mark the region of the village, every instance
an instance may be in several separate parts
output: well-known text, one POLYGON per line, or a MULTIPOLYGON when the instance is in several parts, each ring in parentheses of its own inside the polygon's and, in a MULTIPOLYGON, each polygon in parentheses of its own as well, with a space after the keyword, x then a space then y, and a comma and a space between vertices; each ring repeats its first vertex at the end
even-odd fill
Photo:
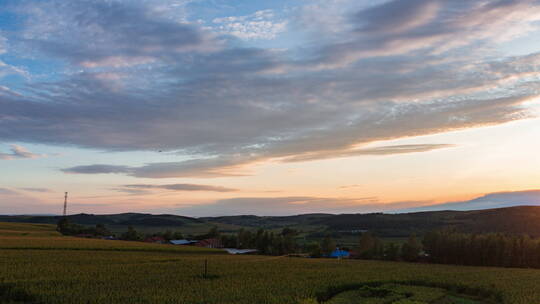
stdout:
POLYGON ((259 251, 256 249, 249 249, 229 248, 225 248, 222 243, 220 239, 216 238, 212 238, 200 240, 177 239, 169 240, 167 241, 164 237, 160 236, 152 236, 144 239, 143 241, 150 243, 167 244, 183 246, 194 246, 208 248, 218 249, 222 249, 231 254, 254 254, 259 251))
MULTIPOLYGON (((229 248, 225 247, 220 239, 216 238, 205 239, 201 240, 191 240, 185 239, 171 240, 167 241, 164 237, 160 236, 152 236, 144 239, 143 241, 149 243, 168 244, 184 246, 194 246, 207 248, 220 249, 224 250, 230 254, 255 254, 259 252, 259 249, 229 248)), ((333 258, 348 258, 351 256, 349 251, 345 249, 341 249, 337 246, 330 254, 324 257, 333 258)), ((302 257, 311 257, 310 254, 295 253, 291 253, 287 256, 302 257)))
POLYGON ((97 238, 105 240, 119 240, 160 244, 175 246, 191 246, 223 250, 230 254, 236 255, 243 254, 253 254, 313 258, 354 258, 359 257, 358 253, 350 250, 337 244, 328 236, 318 242, 300 243, 298 239, 299 231, 289 228, 284 228, 279 232, 274 232, 262 229, 255 231, 241 229, 236 233, 223 234, 214 226, 206 233, 185 238, 181 232, 166 231, 145 235, 139 232, 134 227, 129 226, 126 231, 118 236, 114 234, 102 224, 98 224, 93 227, 74 224, 64 217, 57 223, 57 231, 63 234, 83 238, 97 238))

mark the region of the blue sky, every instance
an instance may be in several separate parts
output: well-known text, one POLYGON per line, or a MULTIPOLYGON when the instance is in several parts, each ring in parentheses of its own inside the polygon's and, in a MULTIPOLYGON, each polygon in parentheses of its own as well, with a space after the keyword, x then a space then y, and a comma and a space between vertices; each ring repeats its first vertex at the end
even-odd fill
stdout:
POLYGON ((538 98, 540 59, 540 2, 531 0, 471 1, 429 0, 359 1, 346 0, 246 1, 151 0, 17 1, 0 0, 0 213, 55 213, 63 192, 71 192, 73 212, 108 213, 130 211, 168 212, 191 215, 217 215, 225 213, 291 214, 301 212, 360 212, 409 208, 471 199, 492 193, 538 189, 538 165, 531 152, 538 148, 534 132, 539 129, 538 98))

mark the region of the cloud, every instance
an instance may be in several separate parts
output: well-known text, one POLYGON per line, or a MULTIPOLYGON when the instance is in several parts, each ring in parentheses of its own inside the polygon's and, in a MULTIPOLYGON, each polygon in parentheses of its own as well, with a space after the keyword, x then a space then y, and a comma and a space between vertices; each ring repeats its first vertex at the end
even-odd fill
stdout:
POLYGON ((5 195, 17 195, 18 193, 9 189, 5 188, 0 188, 0 194, 5 195))
POLYGON ((32 159, 44 157, 48 157, 47 156, 46 154, 36 154, 29 151, 23 147, 18 145, 10 145, 11 149, 11 153, 0 153, 0 160, 4 160, 23 159, 32 159))
POLYGON ((285 159, 288 162, 294 162, 314 160, 326 158, 351 157, 365 155, 389 155, 424 152, 453 147, 456 145, 446 144, 410 144, 408 145, 395 145, 375 147, 369 148, 353 149, 342 152, 331 151, 329 152, 293 156, 285 159))
MULTIPOLYGON (((270 160, 308 160, 335 157, 426 151, 445 147, 433 146, 371 149, 361 148, 380 141, 500 124, 531 116, 524 104, 537 96, 540 83, 534 76, 540 72, 540 54, 504 58, 492 50, 502 41, 535 31, 540 5, 531 1, 406 1, 387 1, 356 8, 335 8, 345 1, 333 1, 323 7, 335 7, 328 14, 337 21, 310 27, 317 19, 302 18, 302 22, 287 22, 287 29, 300 38, 287 49, 246 46, 231 34, 215 34, 198 23, 175 19, 157 10, 148 2, 116 1, 34 1, 14 2, 11 9, 26 20, 19 29, 5 33, 15 54, 48 61, 56 76, 32 78, 25 85, 24 95, 0 94, 0 140, 66 145, 110 151, 166 151, 176 153, 190 160, 153 163, 137 166, 125 166, 121 164, 92 164, 63 169, 68 173, 113 173, 152 178, 233 176, 250 174, 247 166, 270 160)), ((257 16, 245 15, 216 23, 272 19, 266 10, 257 16)))
POLYGON ((369 148, 358 149, 346 152, 345 156, 362 155, 384 155, 395 154, 410 153, 423 152, 452 147, 456 145, 446 144, 409 144, 407 145, 396 145, 384 146, 369 148))
POLYGON ((24 188, 19 188, 19 189, 30 192, 44 193, 48 193, 52 192, 52 190, 45 188, 27 187, 22 187, 24 188))
POLYGON ((10 189, 4 188, 0 188, 0 214, 5 214, 9 215, 16 214, 32 214, 47 213, 51 213, 47 206, 41 201, 35 198, 31 197, 10 189))
POLYGON ((358 184, 351 184, 349 185, 344 185, 339 187, 339 189, 346 189, 353 188, 362 187, 362 185, 358 184))
POLYGON ((497 43, 513 39, 517 36, 524 35, 538 29, 534 23, 540 20, 540 7, 536 1, 525 0, 507 1, 463 1, 441 0, 414 0, 408 1, 394 0, 361 10, 352 19, 352 23, 356 25, 352 38, 324 46, 318 54, 319 68, 328 68, 343 67, 360 59, 384 56, 392 56, 410 54, 414 52, 423 52, 427 54, 448 55, 450 51, 462 48, 467 48, 473 52, 487 52, 486 44, 497 43))
MULTIPOLYGON (((0 188, 0 214, 10 215, 19 214, 58 214, 61 209, 61 204, 51 205, 39 199, 21 192, 6 188, 0 188)), ((33 192, 46 192, 44 191, 35 191, 38 190, 47 190, 40 188, 21 188, 21 190, 33 192)))
POLYGON ((62 169, 61 170, 66 173, 83 174, 97 174, 118 173, 130 173, 131 169, 126 166, 119 166, 100 164, 96 164, 94 165, 85 165, 62 169))
MULTIPOLYGON (((142 189, 134 189, 130 188, 116 187, 118 188, 114 188, 110 189, 112 190, 128 194, 134 196, 148 195, 155 194, 151 191, 142 189)), ((102 198, 101 196, 98 198, 102 198)))
POLYGON ((487 194, 477 198, 467 201, 445 203, 401 210, 398 212, 438 211, 443 210, 475 210, 510 207, 527 205, 528 206, 540 206, 540 190, 529 190, 525 191, 498 192, 487 194))
POLYGON ((140 166, 132 166, 110 165, 102 164, 84 165, 61 169, 64 173, 83 174, 126 174, 138 177, 151 178, 191 177, 210 178, 214 177, 235 176, 242 176, 247 174, 239 171, 241 166, 245 163, 246 159, 222 158, 207 158, 203 159, 196 159, 176 162, 153 163, 140 166))
POLYGON ((216 18, 211 22, 214 24, 213 29, 218 32, 225 33, 235 36, 241 39, 249 40, 254 39, 274 39, 279 34, 286 31, 287 21, 283 20, 277 20, 273 10, 268 9, 257 11, 251 15, 241 16, 235 16, 216 18))
POLYGON ((207 185, 189 184, 171 184, 161 185, 139 184, 133 184, 129 185, 124 185, 124 187, 131 189, 162 189, 176 191, 198 191, 221 192, 229 192, 238 191, 235 189, 223 187, 207 185))
POLYGON ((181 214, 196 216, 246 215, 250 214, 271 216, 290 215, 312 213, 368 213, 375 212, 398 213, 450 210, 476 210, 527 205, 540 206, 540 190, 529 190, 527 191, 501 192, 492 193, 467 201, 431 205, 427 201, 382 202, 375 197, 355 198, 348 199, 340 198, 328 198, 304 196, 284 197, 243 197, 218 200, 209 204, 186 206, 181 206, 170 211, 181 214))
POLYGON ((0 36, 0 54, 3 54, 7 52, 7 38, 6 38, 1 35, 0 36))
POLYGON ((40 1, 27 1, 23 4, 15 7, 14 11, 29 17, 25 21, 23 32, 16 37, 12 37, 14 47, 22 48, 27 45, 35 46, 34 56, 44 54, 63 59, 68 58, 72 63, 86 67, 114 66, 118 67, 144 64, 160 58, 167 58, 175 54, 193 51, 204 51, 216 48, 217 44, 211 41, 210 35, 193 26, 161 17, 155 14, 155 10, 148 9, 149 5, 142 2, 128 4, 121 1, 103 1, 69 2, 55 0, 46 2, 40 1))
POLYGON ((372 34, 405 32, 429 23, 434 20, 442 6, 442 1, 432 0, 415 0, 403 1, 395 0, 374 6, 361 11, 354 16, 355 21, 361 24, 357 31, 372 34))
POLYGON ((23 96, 19 93, 13 90, 8 87, 0 85, 0 93, 1 95, 14 96, 20 97, 23 96))
MULTIPOLYGON (((263 155, 250 159, 232 158, 196 159, 179 162, 153 163, 137 167, 119 166, 98 164, 94 165, 78 166, 69 168, 61 169, 64 173, 93 174, 116 173, 126 174, 138 177, 151 178, 194 177, 205 178, 235 176, 244 176, 249 174, 241 169, 246 166, 265 159, 263 155)), ((291 157, 287 157, 280 160, 284 162, 297 162, 342 157, 349 157, 367 155, 388 155, 423 152, 452 147, 455 146, 448 144, 417 144, 413 145, 397 145, 358 149, 339 151, 328 151, 315 153, 301 154, 291 157)))
POLYGON ((200 177, 207 178, 229 176, 242 176, 247 174, 238 171, 240 168, 249 159, 239 159, 223 157, 221 158, 214 158, 196 159, 177 162, 153 163, 138 167, 132 168, 132 175, 137 177, 156 178, 185 177, 200 177))
POLYGON ((174 210, 175 213, 191 216, 214 216, 237 215, 256 215, 273 216, 290 215, 312 213, 363 213, 395 209, 413 205, 416 203, 410 202, 399 202, 388 204, 384 204, 380 202, 375 198, 360 198, 354 199, 332 198, 328 198, 304 196, 295 196, 291 197, 242 197, 219 200, 213 203, 188 206, 181 206, 174 210))
POLYGON ((371 111, 357 118, 357 122, 318 131, 311 134, 300 134, 296 137, 276 142, 272 140, 253 148, 248 148, 242 153, 209 158, 205 158, 176 162, 153 163, 137 167, 109 165, 89 165, 63 169, 64 172, 92 174, 99 173, 123 173, 139 177, 154 178, 243 176, 247 173, 238 170, 255 163, 281 157, 283 161, 300 161, 321 159, 333 157, 348 157, 358 155, 390 154, 420 152, 451 147, 451 144, 428 144, 412 146, 403 146, 361 150, 354 149, 354 145, 421 135, 466 128, 498 124, 528 117, 521 104, 533 98, 531 96, 517 96, 494 99, 477 99, 461 100, 437 104, 385 104, 380 106, 388 107, 388 111, 395 111, 396 115, 379 114, 371 111), (358 133, 363 129, 367 133, 358 133))
MULTIPOLYGON (((8 64, 0 60, 0 78, 1 78, 8 75, 20 75, 26 77, 28 76, 28 72, 21 68, 13 65, 8 64)), ((8 93, 9 90, 10 89, 4 86, 3 85, 1 90, 0 88, 0 94, 4 93, 2 94, 8 93)), ((2 50, 1 49, 1 44, 0 47, 0 55, 2 50)), ((1 43, 1 38, 0 40, 0 45, 1 43)))

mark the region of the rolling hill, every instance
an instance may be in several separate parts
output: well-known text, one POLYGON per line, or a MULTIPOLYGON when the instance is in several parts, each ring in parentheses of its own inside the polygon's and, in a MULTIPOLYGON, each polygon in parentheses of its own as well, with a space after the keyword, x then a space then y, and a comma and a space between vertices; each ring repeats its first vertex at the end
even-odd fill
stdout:
MULTIPOLYGON (((307 214, 291 216, 261 216, 247 215, 197 218, 166 214, 159 215, 136 213, 127 213, 107 215, 81 214, 69 215, 70 221, 83 225, 90 225, 103 224, 115 232, 123 230, 129 225, 146 232, 169 230, 178 230, 187 234, 204 232, 213 226, 217 226, 222 232, 234 232, 241 228, 250 229, 280 229, 288 227, 302 231, 307 238, 318 238, 330 233, 335 236, 357 234, 359 230, 368 230, 382 237, 404 237, 413 233, 422 234, 426 231, 443 228, 451 228, 461 232, 487 233, 494 232, 517 234, 527 234, 533 237, 540 237, 540 207, 531 206, 514 207, 469 211, 438 211, 392 214, 377 213, 363 214, 307 214)), ((7 222, 45 223, 54 224, 62 217, 59 216, 0 216, 0 221, 7 222)))

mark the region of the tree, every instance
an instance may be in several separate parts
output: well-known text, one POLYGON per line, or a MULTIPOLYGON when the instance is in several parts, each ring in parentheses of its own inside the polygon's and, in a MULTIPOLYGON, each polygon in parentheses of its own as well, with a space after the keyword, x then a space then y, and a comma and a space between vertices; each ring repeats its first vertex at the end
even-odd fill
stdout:
POLYGON ((413 233, 407 241, 407 242, 402 245, 402 258, 406 261, 412 262, 417 261, 421 250, 421 246, 416 237, 413 233))
POLYGON ((375 253, 376 241, 372 234, 368 232, 366 232, 361 234, 359 241, 359 247, 358 252, 360 257, 364 259, 370 259, 374 257, 375 253))
POLYGON ((319 243, 315 242, 314 242, 307 245, 306 248, 307 251, 311 257, 318 258, 322 256, 321 246, 319 243))
POLYGON ((128 226, 128 228, 127 232, 123 233, 120 239, 132 241, 137 241, 142 239, 142 237, 132 226, 128 226))
POLYGON ((216 238, 220 236, 220 234, 217 227, 215 226, 213 226, 206 235, 206 238, 216 238))
POLYGON ((61 233, 64 233, 68 228, 70 224, 70 223, 67 217, 63 217, 58 221, 57 225, 57 229, 55 229, 61 233))
POLYGON ((175 231, 177 232, 174 232, 173 237, 173 239, 184 239, 184 238, 183 234, 179 231, 175 231))
POLYGON ((57 232, 58 230, 61 234, 68 235, 74 235, 82 233, 85 227, 70 222, 67 217, 63 217, 58 221, 57 226, 57 232))
POLYGON ((287 227, 286 227, 282 229, 281 235, 284 236, 290 235, 295 236, 299 233, 294 229, 287 227))
POLYGON ((112 235, 111 231, 107 229, 104 225, 105 224, 96 224, 95 229, 95 235, 104 236, 108 236, 112 235))
POLYGON ((221 244, 226 248, 234 248, 236 247, 238 242, 237 240, 237 236, 233 234, 230 235, 222 234, 220 237, 221 244))
POLYGON ((400 250, 398 246, 394 243, 387 243, 384 247, 384 259, 394 261, 398 260, 400 255, 400 250))
POLYGON ((241 228, 238 232, 237 244, 236 247, 239 248, 250 248, 254 247, 252 233, 249 231, 244 230, 244 228, 241 228))
POLYGON ((322 254, 327 256, 331 254, 335 249, 336 248, 336 244, 330 236, 326 236, 322 241, 320 246, 322 254))
POLYGON ((297 235, 297 231, 289 228, 284 228, 281 233, 280 237, 282 240, 282 247, 283 253, 292 253, 296 251, 296 247, 295 236, 297 235))
POLYGON ((166 231, 162 236, 165 240, 169 241, 173 239, 173 235, 172 231, 168 230, 166 230, 166 231))

